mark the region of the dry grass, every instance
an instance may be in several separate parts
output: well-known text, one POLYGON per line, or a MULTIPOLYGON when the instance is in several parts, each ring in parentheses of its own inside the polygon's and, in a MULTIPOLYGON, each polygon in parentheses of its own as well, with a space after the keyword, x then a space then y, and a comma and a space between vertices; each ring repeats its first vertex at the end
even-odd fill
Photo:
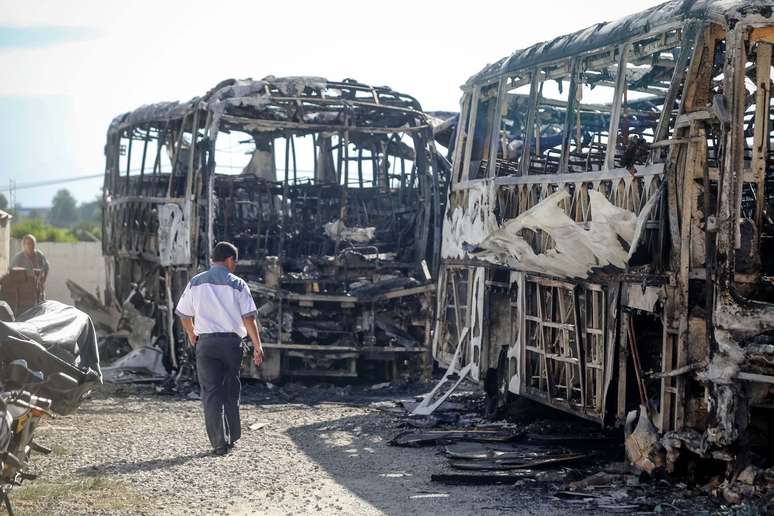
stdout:
POLYGON ((68 455, 68 450, 65 448, 57 444, 53 444, 55 445, 51 446, 52 454, 55 456, 63 456, 68 455))
POLYGON ((148 510, 150 500, 133 491, 130 487, 121 482, 105 477, 91 477, 82 479, 60 482, 48 482, 41 480, 28 482, 10 492, 11 501, 16 514, 20 516, 69 512, 68 507, 78 507, 89 512, 141 513, 148 510))

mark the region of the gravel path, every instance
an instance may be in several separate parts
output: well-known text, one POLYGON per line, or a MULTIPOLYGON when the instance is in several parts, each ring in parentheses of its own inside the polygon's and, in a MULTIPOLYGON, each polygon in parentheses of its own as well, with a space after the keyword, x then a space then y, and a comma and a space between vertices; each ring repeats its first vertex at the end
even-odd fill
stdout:
POLYGON ((83 404, 75 415, 46 422, 39 430, 39 441, 54 447, 53 455, 33 459, 42 477, 10 492, 18 514, 356 514, 360 515, 426 513, 461 514, 500 514, 518 512, 525 514, 549 514, 557 511, 531 494, 504 486, 483 487, 445 486, 429 482, 430 473, 444 469, 446 460, 434 448, 410 449, 391 447, 385 443, 400 430, 394 418, 358 399, 359 406, 350 405, 341 389, 332 389, 314 404, 293 402, 273 391, 249 389, 242 406, 244 434, 235 451, 224 457, 210 457, 199 402, 148 394, 101 394, 83 404))
MULTIPOLYGON (((243 435, 235 451, 224 457, 210 456, 199 401, 155 394, 152 389, 104 390, 83 404, 76 414, 45 422, 39 429, 38 440, 54 449, 52 455, 32 458, 42 476, 10 492, 18 515, 59 514, 263 514, 278 515, 301 514, 444 514, 597 514, 610 512, 611 504, 643 503, 656 512, 672 512, 670 507, 705 514, 713 512, 705 497, 689 495, 685 489, 609 486, 612 501, 595 508, 593 498, 558 500, 551 495, 564 486, 569 475, 589 475, 589 470, 580 471, 549 469, 544 481, 522 480, 515 486, 448 486, 429 481, 432 473, 449 471, 447 459, 434 447, 412 449, 389 446, 387 442, 404 428, 400 419, 378 408, 397 398, 409 399, 428 387, 417 386, 398 393, 341 388, 268 389, 262 385, 252 385, 244 391, 242 407, 243 435)), ((529 419, 531 427, 540 426, 539 420, 529 419)))

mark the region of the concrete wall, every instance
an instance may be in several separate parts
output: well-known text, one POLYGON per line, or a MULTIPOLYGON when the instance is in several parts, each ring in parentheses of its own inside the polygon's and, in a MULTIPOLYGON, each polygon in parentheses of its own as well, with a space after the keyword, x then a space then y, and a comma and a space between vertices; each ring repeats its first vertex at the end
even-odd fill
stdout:
MULTIPOLYGON (((50 270, 46 285, 46 299, 59 301, 69 304, 73 303, 66 285, 66 280, 70 279, 86 290, 103 300, 105 285, 105 265, 100 242, 59 243, 49 242, 39 242, 38 247, 46 256, 50 266, 50 270)), ((11 256, 21 250, 21 241, 17 239, 11 239, 11 256)))

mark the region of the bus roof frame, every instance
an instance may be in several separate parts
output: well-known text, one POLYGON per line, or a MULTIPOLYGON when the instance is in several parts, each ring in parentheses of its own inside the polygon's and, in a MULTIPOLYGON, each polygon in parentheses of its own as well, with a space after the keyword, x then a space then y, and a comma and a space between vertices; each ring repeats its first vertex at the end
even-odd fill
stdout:
POLYGON ((612 47, 678 27, 691 20, 710 21, 732 27, 741 22, 750 25, 767 22, 772 13, 773 6, 769 0, 673 0, 611 22, 602 22, 572 33, 560 36, 552 40, 538 43, 524 49, 516 50, 510 55, 488 65, 467 80, 462 89, 467 89, 490 81, 504 74, 511 73, 538 65, 568 58, 606 47, 612 47))

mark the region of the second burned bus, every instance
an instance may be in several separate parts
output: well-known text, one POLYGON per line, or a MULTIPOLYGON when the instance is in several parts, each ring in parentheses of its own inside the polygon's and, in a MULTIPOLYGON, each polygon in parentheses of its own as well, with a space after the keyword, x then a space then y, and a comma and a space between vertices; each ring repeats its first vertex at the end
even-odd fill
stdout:
POLYGON ((774 296, 769 279, 774 263, 764 259, 771 248, 773 229, 769 211, 774 191, 770 117, 771 56, 774 31, 770 1, 682 1, 672 1, 612 23, 603 23, 517 52, 483 69, 466 83, 453 157, 453 176, 445 212, 434 355, 448 369, 446 378, 418 410, 431 411, 448 385, 467 376, 484 387, 494 404, 502 406, 515 394, 608 426, 620 424, 637 407, 662 432, 701 455, 734 460, 733 444, 766 444, 772 404, 774 296))

